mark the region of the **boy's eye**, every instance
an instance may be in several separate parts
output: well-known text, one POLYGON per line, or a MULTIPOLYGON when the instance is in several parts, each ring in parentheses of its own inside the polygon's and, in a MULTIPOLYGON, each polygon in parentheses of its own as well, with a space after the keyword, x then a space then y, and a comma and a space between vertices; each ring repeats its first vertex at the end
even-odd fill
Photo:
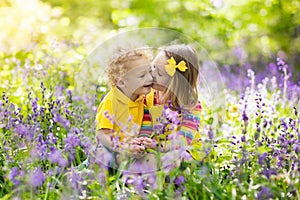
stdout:
POLYGON ((162 75, 161 71, 157 69, 158 75, 161 76, 162 76, 162 75))
POLYGON ((141 78, 145 77, 145 74, 143 74, 138 77, 141 78))

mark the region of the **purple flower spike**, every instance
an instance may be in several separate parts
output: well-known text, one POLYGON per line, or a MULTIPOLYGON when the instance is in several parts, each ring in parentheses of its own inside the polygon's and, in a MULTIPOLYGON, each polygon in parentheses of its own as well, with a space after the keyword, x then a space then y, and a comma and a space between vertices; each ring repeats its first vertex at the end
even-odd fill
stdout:
POLYGON ((300 153, 300 147, 299 143, 295 143, 293 147, 294 150, 297 154, 300 153))
POLYGON ((276 169, 272 168, 270 169, 266 169, 263 171, 263 175, 265 175, 269 180, 271 176, 272 175, 277 175, 277 173, 276 169))
POLYGON ((61 152, 57 151, 59 150, 53 149, 52 149, 50 154, 49 155, 49 159, 51 163, 58 163, 58 165, 62 167, 66 167, 68 163, 68 161, 62 156, 61 152))
POLYGON ((247 122, 249 118, 248 117, 245 110, 244 110, 242 114, 242 120, 246 122, 247 122))
POLYGON ((174 182, 176 185, 180 185, 185 182, 185 178, 181 175, 175 179, 174 182))
POLYGON ((74 149, 75 147, 80 146, 81 142, 80 143, 80 138, 76 135, 72 133, 69 132, 67 136, 64 140, 65 144, 65 149, 68 150, 74 149))
POLYGON ((260 200, 273 198, 273 194, 271 192, 270 188, 265 186, 261 187, 261 188, 258 194, 257 195, 257 199, 260 200))
POLYGON ((19 185, 20 181, 17 179, 16 178, 19 174, 19 169, 16 167, 12 167, 12 168, 9 175, 8 174, 8 179, 13 182, 13 183, 15 186, 19 185))
POLYGON ((29 181, 30 185, 34 187, 38 187, 38 186, 42 185, 46 178, 44 174, 41 169, 42 168, 38 168, 33 172, 31 173, 29 177, 29 181))
POLYGON ((261 166, 263 163, 263 162, 265 159, 267 155, 267 154, 265 151, 263 154, 258 157, 258 162, 261 166))
POLYGON ((214 133, 211 128, 208 132, 208 136, 211 141, 214 137, 214 133))
POLYGON ((241 138, 241 141, 244 142, 246 141, 246 138, 244 134, 241 138))

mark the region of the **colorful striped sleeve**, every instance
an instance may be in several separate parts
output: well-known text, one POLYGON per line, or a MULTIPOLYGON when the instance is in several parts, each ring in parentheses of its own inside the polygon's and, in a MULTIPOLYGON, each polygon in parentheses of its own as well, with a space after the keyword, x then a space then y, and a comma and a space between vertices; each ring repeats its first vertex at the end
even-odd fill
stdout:
POLYGON ((194 109, 190 111, 186 111, 182 113, 182 116, 181 125, 179 129, 177 134, 184 137, 185 141, 184 141, 186 145, 191 145, 192 142, 195 136, 199 129, 200 119, 201 105, 199 101, 198 103, 194 109))

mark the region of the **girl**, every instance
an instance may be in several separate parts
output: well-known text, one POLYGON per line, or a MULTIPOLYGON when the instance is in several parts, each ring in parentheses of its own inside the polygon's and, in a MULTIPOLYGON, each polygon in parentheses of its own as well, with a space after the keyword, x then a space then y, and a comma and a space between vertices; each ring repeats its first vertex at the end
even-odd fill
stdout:
MULTIPOLYGON (((173 152, 175 160, 180 154, 178 150, 182 151, 186 150, 195 160, 202 160, 201 150, 200 135, 198 131, 200 122, 200 117, 201 105, 198 99, 197 83, 199 71, 199 61, 196 51, 189 45, 180 44, 163 47, 156 56, 153 62, 153 83, 152 88, 156 90, 155 92, 148 94, 146 100, 148 110, 145 108, 142 126, 140 133, 141 138, 148 138, 156 134, 157 130, 155 127, 163 114, 166 116, 168 125, 159 126, 160 137, 154 136, 156 142, 160 144, 159 150, 162 152, 173 152), (166 137, 162 140, 169 140, 168 142, 160 142, 162 134, 166 137), (176 123, 175 130, 172 130, 172 123, 176 123), (170 132, 172 134, 173 142, 170 141, 170 132), (152 125, 152 129, 148 128, 150 123, 152 125), (178 121, 174 119, 178 117, 178 121)), ((144 145, 148 148, 154 148, 153 142, 151 145, 148 144, 144 145)))

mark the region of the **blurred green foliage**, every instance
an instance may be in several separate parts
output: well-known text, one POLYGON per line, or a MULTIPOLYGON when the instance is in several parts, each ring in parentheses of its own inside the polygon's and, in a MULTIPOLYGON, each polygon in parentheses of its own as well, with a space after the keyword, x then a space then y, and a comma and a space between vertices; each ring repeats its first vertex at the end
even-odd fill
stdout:
POLYGON ((259 64, 265 64, 274 60, 277 56, 287 60, 292 65, 300 67, 299 61, 300 59, 300 4, 299 0, 284 1, 282 0, 267 0, 263 1, 255 0, 242 1, 230 0, 213 0, 209 1, 181 0, 174 0, 170 1, 164 0, 130 0, 126 1, 118 0, 95 1, 91 0, 84 1, 74 0, 65 1, 53 0, 46 0, 53 6, 57 6, 63 8, 63 15, 69 18, 71 22, 71 26, 78 28, 79 19, 88 18, 93 19, 101 27, 105 29, 117 29, 141 27, 161 27, 173 29, 183 33, 198 41, 202 46, 208 50, 210 56, 221 65, 228 64, 242 64, 246 63, 259 64))
POLYGON ((207 50, 212 59, 220 65, 233 64, 241 65, 248 63, 259 66, 263 66, 278 57, 285 59, 289 64, 300 68, 300 0, 285 1, 281 0, 249 0, 245 1, 227 0, 207 0, 203 1, 189 0, 126 0, 105 0, 101 1, 89 0, 84 1, 76 0, 27 0, 27 5, 20 0, 1 0, 0 5, 0 24, 5 24, 0 34, 0 50, 6 53, 14 53, 20 50, 32 51, 35 46, 46 50, 53 38, 75 44, 84 44, 89 49, 107 38, 110 33, 122 30, 144 27, 158 27, 169 28, 180 32, 194 39, 207 50))

